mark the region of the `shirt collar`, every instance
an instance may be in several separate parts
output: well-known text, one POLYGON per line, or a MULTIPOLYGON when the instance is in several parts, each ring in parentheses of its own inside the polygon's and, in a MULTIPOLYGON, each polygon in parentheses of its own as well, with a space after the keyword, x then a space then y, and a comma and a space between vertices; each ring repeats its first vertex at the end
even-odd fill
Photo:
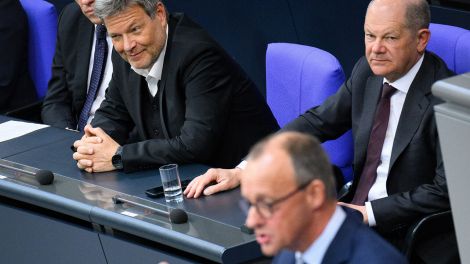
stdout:
POLYGON ((337 205, 335 211, 333 214, 325 228, 320 235, 310 246, 304 253, 296 252, 297 257, 300 253, 302 256, 303 262, 308 264, 317 263, 322 263, 323 258, 329 246, 346 218, 346 214, 342 208, 337 205))
POLYGON ((168 40, 168 24, 166 27, 166 34, 167 36, 165 44, 156 62, 152 65, 150 69, 137 69, 131 66, 132 69, 138 74, 146 78, 151 77, 157 79, 155 80, 160 80, 162 75, 163 66, 168 40))
POLYGON ((423 54, 421 57, 415 64, 405 75, 398 79, 394 82, 390 82, 385 77, 383 81, 384 83, 386 82, 398 90, 402 92, 407 93, 420 68, 422 64, 424 58, 423 54))

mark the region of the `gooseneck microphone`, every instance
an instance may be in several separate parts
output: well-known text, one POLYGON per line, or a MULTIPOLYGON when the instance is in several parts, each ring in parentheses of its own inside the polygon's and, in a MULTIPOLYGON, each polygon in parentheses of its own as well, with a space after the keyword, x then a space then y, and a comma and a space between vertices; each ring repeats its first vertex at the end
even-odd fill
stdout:
POLYGON ((188 221, 188 217, 187 213, 183 210, 178 208, 174 209, 171 209, 170 212, 141 204, 128 200, 119 196, 114 196, 112 199, 115 204, 127 203, 135 206, 147 209, 160 215, 168 217, 171 223, 178 224, 186 223, 188 221))
POLYGON ((40 169, 35 173, 35 177, 39 184, 43 185, 47 185, 51 184, 54 180, 54 175, 51 171, 42 169, 40 169))
POLYGON ((50 170, 40 169, 35 172, 19 167, 15 167, 15 163, 11 162, 5 163, 8 161, 2 160, 2 163, 0 163, 0 168, 2 167, 15 172, 13 177, 6 177, 10 180, 21 184, 25 184, 31 186, 36 186, 36 182, 42 185, 47 185, 51 184, 54 180, 54 174, 50 170), (30 176, 34 176, 34 180, 32 177, 30 176))

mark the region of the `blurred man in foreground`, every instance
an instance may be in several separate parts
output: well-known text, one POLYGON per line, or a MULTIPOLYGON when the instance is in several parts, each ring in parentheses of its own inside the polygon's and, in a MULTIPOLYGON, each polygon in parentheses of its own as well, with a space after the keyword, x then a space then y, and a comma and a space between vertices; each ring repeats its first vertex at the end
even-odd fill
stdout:
POLYGON ((333 173, 327 157, 318 140, 310 136, 295 132, 286 132, 270 137, 257 144, 249 154, 248 164, 241 177, 241 192, 247 203, 248 215, 246 221, 248 227, 254 229, 257 240, 264 254, 270 256, 277 255, 273 263, 388 263, 392 264, 406 263, 404 257, 394 248, 361 222, 361 219, 357 213, 349 209, 345 210, 336 204, 336 194, 333 173))

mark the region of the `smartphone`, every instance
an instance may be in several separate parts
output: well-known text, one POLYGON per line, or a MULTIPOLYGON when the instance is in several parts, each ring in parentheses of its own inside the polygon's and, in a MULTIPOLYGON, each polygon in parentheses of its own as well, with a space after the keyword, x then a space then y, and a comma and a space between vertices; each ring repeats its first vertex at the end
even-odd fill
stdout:
MULTIPOLYGON (((163 197, 164 195, 163 186, 158 186, 153 188, 152 188, 145 191, 146 195, 152 198, 156 198, 163 197)), ((191 181, 191 180, 187 179, 189 180, 182 180, 181 183, 182 189, 184 192, 184 190, 191 181)))

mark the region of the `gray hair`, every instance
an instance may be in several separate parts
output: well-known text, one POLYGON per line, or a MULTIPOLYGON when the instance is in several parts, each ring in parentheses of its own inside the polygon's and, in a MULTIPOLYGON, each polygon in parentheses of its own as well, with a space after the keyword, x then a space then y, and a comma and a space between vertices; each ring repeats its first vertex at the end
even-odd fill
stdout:
POLYGON ((298 186, 302 185, 317 179, 323 182, 325 186, 326 197, 330 200, 336 199, 336 189, 335 180, 333 176, 333 171, 332 166, 328 158, 319 141, 313 136, 297 132, 282 132, 269 136, 258 143, 252 148, 248 157, 249 160, 254 160, 261 156, 265 151, 266 144, 274 138, 284 134, 287 138, 281 142, 281 148, 286 151, 290 158, 294 169, 296 182, 298 186))
POLYGON ((407 6, 405 17, 406 17, 406 24, 408 28, 414 31, 417 31, 424 28, 428 29, 429 27, 431 14, 430 13, 430 8, 428 3, 424 0, 420 0, 416 2, 412 1, 407 6))
POLYGON ((104 19, 108 17, 116 14, 131 6, 136 4, 142 7, 145 11, 152 19, 155 18, 156 12, 156 6, 162 0, 96 0, 94 8, 95 15, 101 19, 104 19))

